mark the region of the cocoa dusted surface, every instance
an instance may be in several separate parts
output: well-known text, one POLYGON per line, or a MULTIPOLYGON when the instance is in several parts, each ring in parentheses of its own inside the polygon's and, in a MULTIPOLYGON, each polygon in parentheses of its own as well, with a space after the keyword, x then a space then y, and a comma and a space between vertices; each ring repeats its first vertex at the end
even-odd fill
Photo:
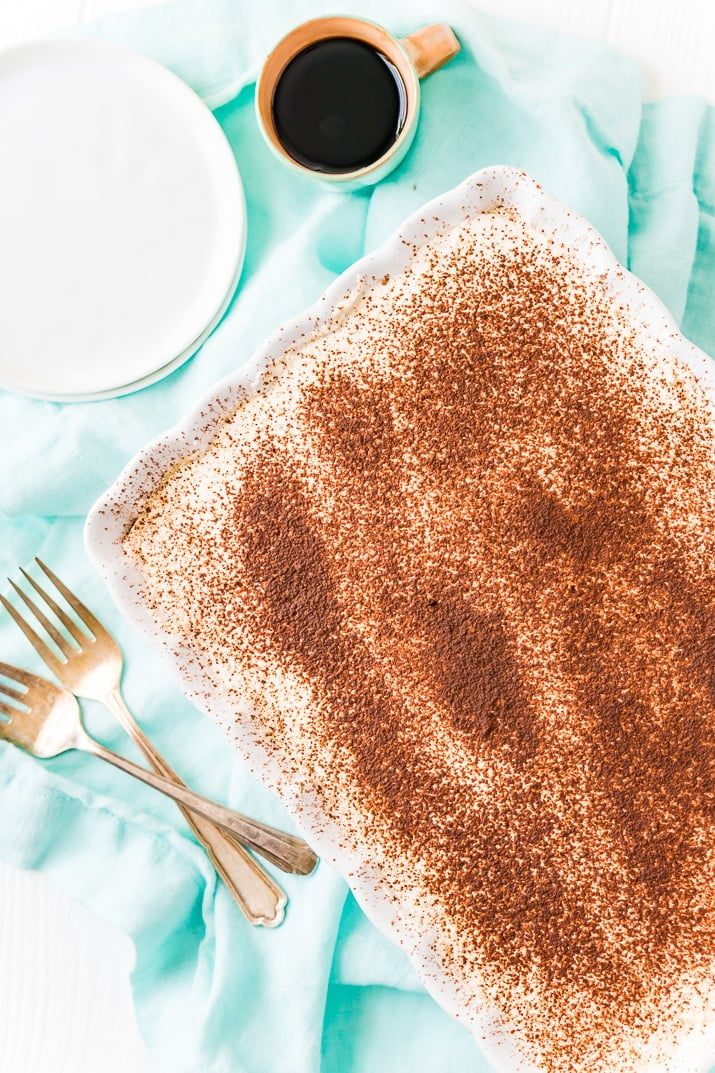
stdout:
MULTIPOLYGON (((525 237, 506 253, 485 254, 467 238, 450 251, 435 251, 416 294, 400 293, 386 308, 366 303, 367 338, 346 336, 346 355, 331 356, 329 344, 292 369, 271 369, 250 420, 240 408, 228 424, 236 460, 229 495, 207 507, 200 534, 184 521, 174 535, 194 562, 192 586, 182 593, 193 632, 211 659, 232 659, 257 686, 282 670, 305 683, 316 705, 299 716, 308 729, 291 753, 290 767, 313 790, 320 755, 344 756, 348 773, 339 790, 354 811, 345 813, 325 783, 318 787, 327 811, 342 818, 347 846, 382 845, 385 865, 440 910, 454 977, 500 1011, 524 1056, 547 1073, 638 1070, 650 1055, 663 1063, 692 1020, 712 1017, 715 956, 715 484, 712 413, 693 375, 637 344, 613 301, 582 281, 569 259, 525 237), (271 391, 286 376, 298 384, 288 402, 271 391)), ((276 750, 292 715, 289 701, 254 711, 269 747, 276 750)), ((140 519, 127 542, 151 578, 151 525, 140 519)), ((155 603, 169 609, 181 567, 156 574, 155 603)), ((171 481, 152 508, 171 519, 171 481)))

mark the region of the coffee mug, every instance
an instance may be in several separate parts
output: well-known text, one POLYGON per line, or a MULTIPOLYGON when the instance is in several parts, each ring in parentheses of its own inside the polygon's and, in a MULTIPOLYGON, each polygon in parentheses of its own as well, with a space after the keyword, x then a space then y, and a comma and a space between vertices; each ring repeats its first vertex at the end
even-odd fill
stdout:
POLYGON ((350 190, 378 182, 400 163, 410 147, 416 131, 420 106, 420 81, 457 54, 461 45, 447 24, 429 25, 399 40, 379 25, 359 18, 338 16, 314 19, 295 28, 278 43, 265 60, 256 88, 256 107, 259 125, 271 149, 285 162, 301 173, 350 190))

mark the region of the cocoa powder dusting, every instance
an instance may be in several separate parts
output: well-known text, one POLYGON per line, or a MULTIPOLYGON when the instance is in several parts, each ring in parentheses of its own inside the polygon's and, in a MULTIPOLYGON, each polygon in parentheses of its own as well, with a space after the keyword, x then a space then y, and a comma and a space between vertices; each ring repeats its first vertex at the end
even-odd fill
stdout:
POLYGON ((395 276, 379 281, 390 301, 366 298, 358 317, 273 367, 262 398, 240 407, 217 438, 215 472, 225 473, 222 495, 177 509, 179 484, 166 483, 127 540, 151 581, 154 555, 156 609, 167 619, 175 602, 211 666, 234 667, 252 704, 252 730, 289 776, 318 798, 357 861, 375 854, 386 895, 414 926, 442 933, 433 943, 436 990, 451 980, 466 1010, 496 1009, 521 1054, 544 1073, 630 1073, 653 1061, 658 1070, 698 1019, 714 1017, 715 917, 715 523, 712 413, 697 383, 635 337, 613 304, 546 243, 513 228, 506 252, 465 232, 458 243, 425 251, 418 287, 395 276), (165 537, 152 545, 157 510, 170 531, 168 562, 165 537))

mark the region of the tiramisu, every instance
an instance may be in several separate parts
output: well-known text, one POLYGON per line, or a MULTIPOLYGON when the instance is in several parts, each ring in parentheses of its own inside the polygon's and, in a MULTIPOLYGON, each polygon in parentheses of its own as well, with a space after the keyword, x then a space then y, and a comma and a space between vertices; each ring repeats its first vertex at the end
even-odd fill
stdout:
POLYGON ((368 281, 302 338, 273 358, 203 449, 166 473, 125 536, 124 547, 144 578, 144 598, 163 631, 198 654, 207 688, 236 706, 235 738, 260 769, 262 756, 281 776, 281 791, 319 839, 319 816, 339 855, 372 882, 384 916, 417 962, 428 987, 471 1024, 497 1067, 550 1073, 626 1073, 707 1068, 706 1035, 715 1018, 715 471, 713 403, 704 380, 637 325, 630 310, 548 231, 499 206, 444 227, 410 250, 403 269, 368 281))

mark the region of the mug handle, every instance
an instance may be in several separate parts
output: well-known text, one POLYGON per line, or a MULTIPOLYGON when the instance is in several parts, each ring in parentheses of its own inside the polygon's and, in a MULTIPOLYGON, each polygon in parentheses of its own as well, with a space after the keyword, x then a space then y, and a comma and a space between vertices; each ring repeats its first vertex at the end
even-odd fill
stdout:
POLYGON ((461 46, 451 27, 444 23, 439 23, 426 26, 400 39, 400 44, 407 53, 415 69, 419 79, 426 77, 447 62, 460 51, 461 46))

